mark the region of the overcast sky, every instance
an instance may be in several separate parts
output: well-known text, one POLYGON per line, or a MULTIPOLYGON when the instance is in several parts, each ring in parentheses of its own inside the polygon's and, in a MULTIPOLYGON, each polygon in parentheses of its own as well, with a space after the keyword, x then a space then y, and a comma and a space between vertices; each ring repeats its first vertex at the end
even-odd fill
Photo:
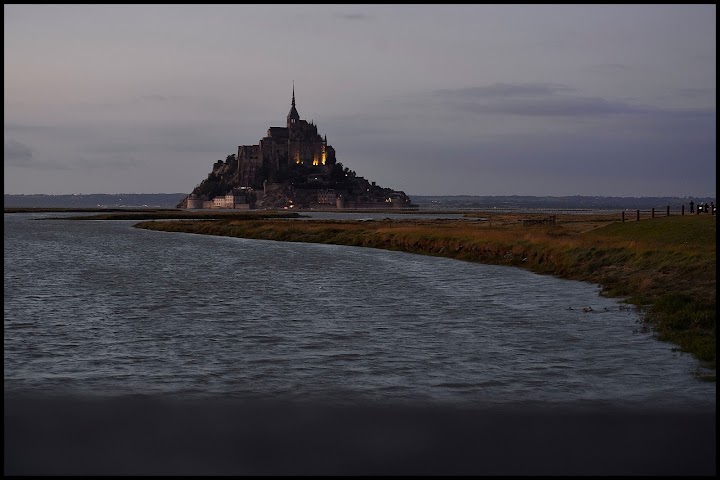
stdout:
POLYGON ((294 83, 299 117, 313 122, 336 150, 338 161, 375 183, 416 195, 491 195, 716 196, 716 5, 110 5, 4 5, 4 189, 11 194, 130 193, 188 193, 211 172, 214 162, 236 152, 238 145, 256 145, 270 126, 284 126, 294 83))

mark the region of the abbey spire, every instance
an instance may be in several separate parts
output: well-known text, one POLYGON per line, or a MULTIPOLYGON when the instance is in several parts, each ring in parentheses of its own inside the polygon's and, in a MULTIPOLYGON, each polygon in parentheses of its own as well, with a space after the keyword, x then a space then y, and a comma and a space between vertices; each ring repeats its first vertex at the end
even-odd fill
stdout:
POLYGON ((294 126, 299 122, 300 118, 295 106, 295 102, 294 81, 293 83, 292 98, 290 111, 287 117, 287 127, 294 126))

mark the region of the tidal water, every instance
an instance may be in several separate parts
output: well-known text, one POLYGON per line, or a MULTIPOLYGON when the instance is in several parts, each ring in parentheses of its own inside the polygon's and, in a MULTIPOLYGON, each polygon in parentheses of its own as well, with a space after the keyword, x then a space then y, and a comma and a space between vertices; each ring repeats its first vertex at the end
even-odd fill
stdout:
POLYGON ((40 220, 53 214, 4 214, 4 393, 113 396, 140 395, 198 398, 211 397, 327 402, 340 405, 366 402, 418 402, 447 405, 507 405, 515 403, 593 403, 607 405, 715 406, 715 385, 692 376, 698 362, 640 331, 639 313, 616 300, 600 296, 598 285, 537 275, 518 268, 482 265, 448 259, 357 247, 267 241, 147 231, 133 228, 133 221, 82 221, 40 220))

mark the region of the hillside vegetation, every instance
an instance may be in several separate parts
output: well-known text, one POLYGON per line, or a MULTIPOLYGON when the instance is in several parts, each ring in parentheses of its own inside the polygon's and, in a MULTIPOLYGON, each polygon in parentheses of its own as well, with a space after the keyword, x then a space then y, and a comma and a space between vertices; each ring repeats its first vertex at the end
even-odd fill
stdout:
POLYGON ((517 215, 499 215, 475 219, 457 220, 399 220, 367 221, 263 220, 247 219, 204 221, 141 222, 135 226, 146 229, 285 241, 323 243, 370 247, 447 257, 468 261, 522 267, 538 273, 601 284, 603 295, 618 297, 642 310, 643 320, 660 340, 675 343, 681 351, 691 353, 713 372, 705 377, 713 379, 716 366, 716 231, 715 216, 672 216, 640 221, 619 222, 614 217, 562 216, 554 226, 523 227, 517 215))

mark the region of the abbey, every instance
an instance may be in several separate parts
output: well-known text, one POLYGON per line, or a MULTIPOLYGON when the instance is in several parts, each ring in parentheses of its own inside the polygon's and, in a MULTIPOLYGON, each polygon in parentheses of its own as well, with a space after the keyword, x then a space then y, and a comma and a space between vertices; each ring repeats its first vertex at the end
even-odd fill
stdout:
POLYGON ((212 171, 177 207, 193 209, 222 208, 242 209, 247 208, 359 208, 363 209, 414 208, 404 192, 378 186, 336 161, 336 150, 319 134, 316 124, 301 119, 296 107, 295 92, 293 85, 291 105, 284 127, 271 127, 257 145, 240 145, 236 154, 228 155, 225 161, 219 159, 213 166, 212 171))
POLYGON ((291 107, 287 117, 286 127, 270 127, 265 137, 256 145, 243 145, 238 147, 237 159, 238 163, 238 174, 240 186, 260 188, 267 177, 277 177, 277 173, 287 170, 288 166, 292 164, 311 166, 333 166, 336 162, 334 148, 327 144, 327 137, 323 138, 318 134, 317 126, 301 119, 296 108, 294 86, 293 88, 291 107))

